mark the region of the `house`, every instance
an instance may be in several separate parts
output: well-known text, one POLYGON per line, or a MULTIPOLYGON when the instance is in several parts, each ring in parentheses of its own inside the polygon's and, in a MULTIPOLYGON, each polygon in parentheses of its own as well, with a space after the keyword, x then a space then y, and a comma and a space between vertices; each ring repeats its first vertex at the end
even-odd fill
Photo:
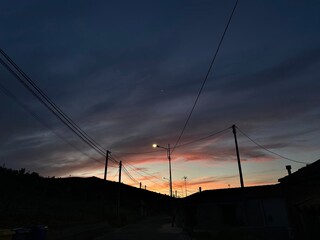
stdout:
POLYGON ((291 174, 290 171, 288 176, 279 179, 280 184, 286 201, 289 219, 290 223, 293 227, 295 239, 306 239, 311 240, 320 238, 320 160, 306 166, 291 174))
POLYGON ((282 192, 281 185, 273 185, 228 189, 210 190, 195 194, 187 198, 181 200, 177 211, 176 224, 182 227, 187 231, 192 232, 192 230, 209 232, 218 238, 237 239, 290 239, 290 229, 285 201, 282 192))

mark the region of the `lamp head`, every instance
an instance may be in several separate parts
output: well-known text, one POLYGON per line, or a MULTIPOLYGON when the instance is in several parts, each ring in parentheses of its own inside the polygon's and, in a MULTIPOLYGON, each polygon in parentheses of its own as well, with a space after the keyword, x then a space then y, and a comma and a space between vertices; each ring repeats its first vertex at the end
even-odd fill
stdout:
POLYGON ((151 145, 154 147, 152 148, 157 148, 159 146, 156 144, 151 145))

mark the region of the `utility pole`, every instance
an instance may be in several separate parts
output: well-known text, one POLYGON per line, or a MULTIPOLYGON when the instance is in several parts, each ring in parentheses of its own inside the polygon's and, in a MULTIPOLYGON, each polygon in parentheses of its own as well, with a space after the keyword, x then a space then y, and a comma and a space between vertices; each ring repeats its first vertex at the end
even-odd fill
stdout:
POLYGON ((117 220, 119 224, 120 222, 120 218, 119 214, 120 206, 121 188, 121 173, 122 165, 122 161, 120 161, 119 164, 119 175, 118 190, 118 195, 117 210, 117 220))
POLYGON ((170 195, 171 199, 173 197, 172 192, 172 180, 171 165, 171 155, 170 144, 168 144, 167 152, 167 156, 169 161, 169 166, 170 180, 169 178, 170 182, 170 195))
POLYGON ((104 176, 104 180, 108 179, 107 178, 107 170, 109 157, 110 151, 107 150, 106 153, 105 169, 104 176))
POLYGON ((186 183, 187 177, 185 176, 182 178, 184 179, 185 187, 185 194, 187 198, 187 187, 186 183))
POLYGON ((240 182, 241 188, 244 188, 244 184, 243 179, 241 167, 240 158, 239 152, 237 139, 236 134, 236 127, 237 126, 233 125, 232 126, 235 142, 236 150, 238 165, 240 178, 240 182))
POLYGON ((140 184, 140 190, 142 186, 142 185, 141 181, 140 184))
POLYGON ((118 181, 120 185, 121 182, 121 175, 122 165, 122 161, 120 161, 119 164, 119 180, 118 181))

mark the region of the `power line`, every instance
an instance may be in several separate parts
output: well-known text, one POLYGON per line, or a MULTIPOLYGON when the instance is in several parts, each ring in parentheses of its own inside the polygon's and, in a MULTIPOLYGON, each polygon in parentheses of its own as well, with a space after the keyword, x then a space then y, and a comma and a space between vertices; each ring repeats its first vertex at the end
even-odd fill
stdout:
MULTIPOLYGON (((139 171, 140 171, 154 178, 159 180, 164 181, 163 179, 151 174, 147 172, 137 168, 133 165, 128 162, 127 162, 123 164, 129 165, 128 166, 128 167, 138 174, 143 177, 146 177, 138 172, 139 171)), ((160 184, 156 183, 157 184, 160 186, 161 186, 160 184)), ((153 183, 155 183, 154 181, 153 183)))
POLYGON ((104 154, 98 149, 93 145, 85 138, 80 134, 73 128, 69 125, 67 121, 66 121, 51 108, 48 104, 48 103, 43 100, 33 89, 20 78, 20 76, 11 69, 10 66, 1 59, 0 58, 0 63, 11 73, 15 76, 17 80, 21 82, 32 94, 33 95, 49 109, 57 118, 61 121, 73 132, 77 135, 86 143, 100 154, 104 156, 104 154))
MULTIPOLYGON (((199 138, 176 146, 176 148, 184 147, 184 146, 192 144, 197 142, 200 141, 204 140, 219 134, 231 128, 232 127, 229 127, 222 130, 215 132, 204 137, 199 138)), ((145 154, 149 154, 154 153, 163 152, 163 150, 154 150, 154 151, 136 152, 115 152, 118 154, 132 155, 145 154)))
POLYGON ((203 82, 201 86, 197 96, 192 107, 190 112, 185 123, 179 136, 174 146, 171 151, 172 152, 173 152, 181 139, 183 134, 192 115, 198 101, 202 92, 204 87, 212 68, 223 41, 226 33, 228 29, 233 16, 237 6, 239 0, 236 0, 235 4, 232 11, 230 15, 226 26, 222 35, 219 43, 212 60, 203 82))
MULTIPOLYGON (((131 164, 129 163, 124 163, 123 161, 123 165, 128 165, 128 167, 134 171, 139 175, 142 177, 146 177, 146 176, 138 172, 138 169, 131 164)), ((152 179, 147 179, 145 180, 153 183, 161 187, 163 187, 162 185, 156 182, 151 180, 152 179)), ((143 172, 148 175, 153 177, 154 178, 159 179, 159 178, 142 170, 139 171, 143 172)), ((163 180, 162 178, 161 180, 163 180)))
POLYGON ((109 157, 109 161, 110 159, 112 163, 113 161, 113 163, 118 165, 119 164, 119 160, 118 162, 111 154, 109 157))
MULTIPOLYGON (((122 164, 122 168, 123 166, 124 171, 126 171, 129 177, 133 179, 132 180, 135 182, 137 182, 140 183, 138 181, 133 178, 133 177, 125 167, 123 162, 122 164)), ((109 158, 113 163, 117 163, 117 164, 120 162, 118 161, 113 157, 115 156, 110 156, 109 158)))
POLYGON ((119 164, 120 163, 115 160, 111 159, 110 155, 109 158, 110 161, 108 162, 111 166, 112 163, 114 165, 110 167, 114 167, 118 168, 119 164))
POLYGON ((228 130, 232 127, 227 127, 229 128, 226 128, 217 132, 213 133, 209 135, 195 140, 176 146, 176 148, 178 148, 188 145, 192 144, 196 142, 204 140, 219 134, 226 131, 227 130, 228 130))
MULTIPOLYGON (((215 132, 204 137, 202 137, 198 139, 185 143, 178 146, 176 148, 181 147, 192 144, 196 142, 201 141, 219 134, 226 131, 232 127, 229 127, 222 130, 215 132)), ((154 178, 159 180, 164 181, 164 179, 158 177, 146 172, 147 171, 139 170, 136 167, 129 163, 126 163, 128 166, 130 168, 138 174, 143 177, 145 177, 146 176, 141 174, 137 171, 140 171, 154 178)), ((146 180, 149 181, 150 181, 159 186, 163 187, 163 186, 156 182, 149 179, 146 180)), ((174 183, 175 187, 179 187, 181 186, 174 183)))
POLYGON ((283 159, 287 159, 286 160, 302 164, 309 164, 306 162, 300 161, 289 158, 279 154, 275 152, 270 150, 258 143, 250 137, 240 129, 237 127, 236 127, 239 131, 251 141, 255 144, 262 149, 279 157, 283 159))
POLYGON ((163 179, 158 177, 143 170, 137 168, 131 164, 129 163, 125 163, 134 171, 140 171, 150 176, 159 180, 165 181, 163 179))
POLYGON ((119 174, 119 169, 118 169, 113 177, 110 181, 113 181, 115 177, 119 174))
POLYGON ((59 138, 76 150, 83 154, 84 155, 90 158, 90 159, 103 164, 103 162, 90 156, 86 153, 84 152, 61 135, 56 132, 38 115, 31 109, 25 104, 20 101, 16 96, 1 84, 0 85, 0 89, 4 94, 12 99, 24 109, 35 119, 41 123, 41 124, 47 128, 54 134, 59 138))
MULTIPOLYGON (((124 173, 134 182, 138 184, 140 184, 140 182, 133 177, 125 166, 124 162, 123 164, 122 162, 122 168, 124 173)), ((119 163, 118 162, 115 158, 110 156, 110 157, 109 159, 115 163, 119 163)))
POLYGON ((129 172, 125 167, 126 166, 123 166, 124 174, 125 172, 127 176, 135 183, 139 185, 141 183, 135 179, 129 172))
POLYGON ((11 65, 0 59, 0 63, 12 74, 13 74, 18 81, 29 91, 48 109, 64 124, 73 132, 87 144, 97 152, 103 156, 105 156, 106 149, 105 149, 95 141, 83 130, 69 117, 42 91, 18 66, 10 58, 1 48, 0 52, 2 55, 11 65), (23 79, 13 70, 12 70, 11 66, 21 75, 23 79))
POLYGON ((162 152, 162 150, 156 150, 152 151, 138 152, 114 152, 118 154, 133 155, 146 154, 150 154, 160 152, 162 152))
POLYGON ((49 102, 52 107, 60 114, 74 127, 82 134, 87 138, 93 143, 95 144, 105 151, 105 149, 94 140, 84 131, 67 115, 47 96, 36 84, 25 72, 23 72, 15 62, 1 49, 0 50, 1 53, 14 67, 27 81, 45 100, 49 102))
MULTIPOLYGON (((128 164, 129 163, 124 164, 126 163, 122 163, 122 167, 124 171, 124 172, 134 183, 139 184, 141 183, 133 177, 125 166, 126 165, 128 165, 129 169, 130 167, 131 169, 133 168, 129 166, 128 164)), ((158 185, 161 187, 163 186, 149 179, 146 179, 146 180, 158 185)), ((145 177, 145 176, 141 174, 135 170, 134 170, 136 173, 143 177, 145 177)), ((155 191, 154 189, 149 187, 148 189, 155 191)), ((112 159, 115 161, 117 161, 114 158, 112 159)))
MULTIPOLYGON (((153 183, 161 187, 164 187, 162 185, 150 179, 145 179, 145 180, 153 183)), ((143 177, 147 177, 146 176, 140 173, 139 173, 137 169, 136 169, 132 171, 134 171, 134 172, 143 177)), ((149 174, 151 176, 155 178, 158 178, 154 176, 149 174)), ((128 165, 129 168, 133 169, 133 168, 128 165)), ((127 162, 126 165, 128 164, 127 162)))

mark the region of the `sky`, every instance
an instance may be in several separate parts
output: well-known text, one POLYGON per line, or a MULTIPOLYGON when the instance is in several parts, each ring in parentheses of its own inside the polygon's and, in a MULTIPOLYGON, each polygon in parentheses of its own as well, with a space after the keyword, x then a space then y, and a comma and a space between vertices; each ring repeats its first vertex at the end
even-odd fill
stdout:
MULTIPOLYGON (((1 0, 0 27, 0 48, 82 129, 99 144, 111 152, 107 178, 111 181, 118 181, 118 165, 113 160, 122 162, 134 181, 123 171, 123 183, 137 187, 139 182, 149 190, 168 194, 169 169, 166 149, 152 149, 153 142, 165 147, 170 143, 173 189, 180 196, 196 192, 200 186, 203 190, 233 187, 240 187, 239 176, 232 125, 237 125, 237 137, 245 186, 273 184, 288 173, 284 167, 291 164, 292 172, 320 158, 320 107, 319 80, 320 58, 320 2, 315 0, 306 1, 294 0, 286 1, 240 0, 237 6, 214 63, 191 117, 179 142, 177 141, 198 94, 236 1, 201 0, 109 1, 21 1, 1 0)), ((43 176, 67 177, 71 176, 103 178, 105 157, 99 154, 80 139, 35 98, 6 68, 0 65, 0 104, 1 110, 0 165, 16 169, 25 168, 31 172, 35 171, 43 176)))

